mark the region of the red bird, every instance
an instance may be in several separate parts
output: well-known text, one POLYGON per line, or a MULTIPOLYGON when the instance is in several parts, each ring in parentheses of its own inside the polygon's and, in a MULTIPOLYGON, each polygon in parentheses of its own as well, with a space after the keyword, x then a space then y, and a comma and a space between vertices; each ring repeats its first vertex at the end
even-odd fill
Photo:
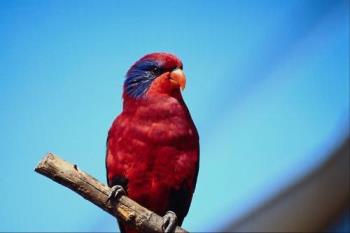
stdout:
MULTIPOLYGON (((109 131, 107 142, 106 164, 108 185, 113 189, 110 197, 117 198, 124 194, 163 217, 163 231, 168 232, 173 232, 177 224, 181 225, 188 212, 196 184, 199 166, 199 136, 187 107, 182 97, 180 89, 184 89, 186 82, 182 62, 174 55, 167 53, 153 53, 140 58, 127 72, 123 90, 123 111, 114 121, 109 131)), ((118 220, 120 229, 122 233, 138 232, 130 226, 118 220)))

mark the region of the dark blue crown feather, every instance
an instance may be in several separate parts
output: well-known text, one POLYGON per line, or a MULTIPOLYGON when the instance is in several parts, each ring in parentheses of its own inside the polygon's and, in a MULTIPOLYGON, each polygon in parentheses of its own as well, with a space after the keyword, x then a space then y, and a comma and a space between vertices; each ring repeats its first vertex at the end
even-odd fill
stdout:
POLYGON ((161 72, 160 66, 159 65, 156 61, 148 60, 143 60, 138 62, 127 72, 126 79, 124 83, 124 89, 129 96, 135 98, 140 98, 146 93, 150 86, 152 82, 161 72))

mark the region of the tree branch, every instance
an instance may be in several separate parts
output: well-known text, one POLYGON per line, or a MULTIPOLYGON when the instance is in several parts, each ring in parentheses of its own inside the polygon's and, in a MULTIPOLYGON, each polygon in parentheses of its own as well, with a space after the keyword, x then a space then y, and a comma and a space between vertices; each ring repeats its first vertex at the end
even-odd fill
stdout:
MULTIPOLYGON (((159 233, 163 232, 162 227, 162 217, 145 208, 126 196, 123 196, 113 204, 108 200, 108 196, 111 191, 110 188, 93 177, 82 171, 78 167, 67 162, 52 153, 48 153, 39 163, 35 169, 35 171, 51 179, 72 190, 110 214, 114 216, 117 216, 126 223, 133 226, 141 232, 154 232, 159 233)), ((177 226, 175 231, 178 233, 188 233, 187 231, 178 226, 177 226)))

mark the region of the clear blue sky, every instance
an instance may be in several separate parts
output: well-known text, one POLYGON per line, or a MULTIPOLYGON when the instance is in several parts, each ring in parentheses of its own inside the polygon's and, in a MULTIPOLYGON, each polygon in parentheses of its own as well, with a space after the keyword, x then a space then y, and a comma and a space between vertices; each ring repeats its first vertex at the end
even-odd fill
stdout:
POLYGON ((349 1, 324 0, 316 1, 117 1, 49 1, 45 0, 11 1, 1 0, 0 5, 0 131, 1 164, 0 174, 1 190, 0 231, 115 231, 116 224, 113 218, 70 191, 35 173, 33 169, 46 152, 51 151, 77 164, 83 169, 105 182, 104 156, 106 135, 112 121, 121 110, 121 89, 125 73, 131 64, 147 52, 166 51, 177 54, 183 61, 188 81, 184 97, 200 133, 201 143, 201 164, 197 188, 189 214, 183 226, 190 231, 209 231, 218 229, 231 219, 236 218, 310 170, 322 161, 327 153, 349 133, 349 1))

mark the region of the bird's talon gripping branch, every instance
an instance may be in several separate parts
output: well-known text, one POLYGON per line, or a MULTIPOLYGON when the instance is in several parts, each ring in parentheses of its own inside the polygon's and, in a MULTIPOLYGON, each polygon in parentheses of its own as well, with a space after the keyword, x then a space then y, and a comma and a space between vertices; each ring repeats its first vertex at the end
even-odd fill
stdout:
POLYGON ((177 217, 175 213, 171 211, 167 211, 167 212, 163 217, 163 226, 162 226, 164 233, 170 233, 174 232, 177 225, 177 217))
POLYGON ((123 187, 119 185, 116 185, 111 188, 111 191, 109 195, 107 200, 113 200, 111 201, 119 199, 120 197, 126 194, 126 193, 123 187))

